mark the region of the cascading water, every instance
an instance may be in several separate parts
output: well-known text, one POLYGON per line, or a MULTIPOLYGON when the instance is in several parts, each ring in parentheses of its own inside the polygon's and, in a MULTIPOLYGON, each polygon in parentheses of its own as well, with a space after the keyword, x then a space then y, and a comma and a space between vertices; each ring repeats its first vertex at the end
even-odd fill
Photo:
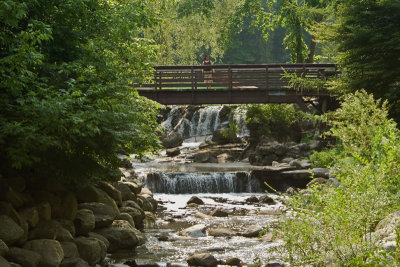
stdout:
MULTIPOLYGON (((161 157, 155 158, 153 162, 135 164, 136 172, 141 178, 142 183, 154 193, 154 198, 159 201, 158 220, 154 229, 146 229, 147 243, 136 249, 136 253, 132 257, 139 266, 187 266, 186 259, 194 253, 212 253, 216 258, 224 260, 231 256, 241 259, 244 267, 250 265, 256 257, 261 260, 270 255, 265 253, 266 248, 276 246, 277 242, 262 242, 257 238, 248 238, 239 234, 225 238, 218 237, 214 238, 209 231, 214 228, 225 227, 239 233, 246 228, 264 227, 275 223, 276 219, 274 215, 281 205, 277 202, 270 205, 261 202, 261 198, 265 196, 264 187, 259 180, 251 175, 249 162, 207 163, 192 163, 189 155, 198 149, 201 142, 210 139, 216 129, 229 128, 229 118, 232 113, 238 128, 238 137, 248 136, 248 131, 244 124, 245 116, 243 110, 230 107, 215 106, 199 107, 177 107, 171 109, 166 119, 162 124, 166 129, 167 133, 177 132, 182 135, 184 142, 180 149, 180 157, 188 155, 182 162, 182 158, 161 157), (204 224, 208 228, 201 238, 190 238, 180 235, 181 230, 194 224, 204 224), (222 208, 230 214, 225 217, 214 217, 208 216, 212 210, 222 208), (188 201, 194 194, 204 202, 202 205, 187 205, 188 201)), ((208 146, 200 153, 225 153, 226 149, 232 149, 228 143, 226 147, 215 145, 208 146)), ((127 265, 117 265, 117 267, 123 267, 127 265)), ((129 259, 130 254, 123 259, 129 259)))
POLYGON ((200 173, 189 173, 175 172, 167 173, 156 172, 152 173, 149 173, 143 182, 152 192, 157 193, 180 194, 207 193, 243 193, 260 192, 261 187, 259 180, 255 179, 247 172, 222 172, 200 173))

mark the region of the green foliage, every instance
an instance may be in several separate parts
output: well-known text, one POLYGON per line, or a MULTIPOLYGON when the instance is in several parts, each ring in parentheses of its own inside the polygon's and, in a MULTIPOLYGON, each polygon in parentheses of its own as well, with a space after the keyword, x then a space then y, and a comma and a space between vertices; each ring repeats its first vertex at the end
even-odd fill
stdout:
POLYGON ((310 161, 313 167, 328 168, 334 167, 334 166, 338 159, 340 154, 341 154, 341 148, 340 146, 336 146, 330 149, 325 149, 321 151, 315 151, 310 157, 310 161))
POLYGON ((246 112, 246 120, 245 122, 250 131, 250 135, 253 139, 258 140, 261 136, 265 135, 280 141, 287 141, 290 137, 290 133, 293 129, 293 127, 298 120, 302 118, 302 114, 300 111, 296 111, 292 105, 286 104, 268 104, 264 105, 260 104, 255 104, 253 105, 249 105, 246 112))
POLYGON ((389 100, 391 118, 399 118, 400 110, 400 68, 398 59, 400 58, 400 2, 389 0, 373 0, 361 1, 351 0, 349 1, 340 1, 336 8, 335 14, 338 19, 330 24, 326 25, 323 30, 327 43, 331 43, 336 44, 337 60, 342 69, 342 78, 335 84, 335 89, 341 92, 345 91, 350 92, 357 90, 364 89, 369 93, 373 93, 375 97, 389 100))
POLYGON ((303 266, 307 265, 318 266, 334 265, 341 266, 353 266, 357 262, 372 262, 376 260, 370 255, 379 255, 380 249, 368 238, 363 237, 374 230, 377 223, 390 213, 399 208, 398 195, 400 180, 400 172, 398 163, 400 159, 399 132, 394 122, 387 118, 387 107, 379 101, 374 101, 372 96, 362 91, 345 97, 342 104, 342 108, 333 113, 330 117, 331 129, 330 134, 335 136, 342 146, 340 153, 336 155, 335 163, 336 175, 341 184, 337 187, 328 185, 313 187, 307 190, 307 194, 299 193, 289 200, 289 212, 279 230, 281 235, 285 242, 283 250, 287 252, 288 260, 293 265, 303 266))
POLYGON ((94 179, 104 179, 117 175, 119 161, 115 154, 121 146, 129 153, 142 154, 157 148, 158 140, 155 134, 157 105, 138 96, 132 85, 145 77, 150 69, 149 62, 154 56, 154 50, 151 42, 139 37, 141 28, 152 25, 155 21, 145 1, 112 1, 94 0, 48 1, 44 0, 30 1, 5 0, 0 3, 0 22, 2 30, 0 36, 0 148, 2 152, 0 156, 1 174, 6 177, 17 173, 29 176, 47 176, 61 179, 66 183, 84 183, 94 179))

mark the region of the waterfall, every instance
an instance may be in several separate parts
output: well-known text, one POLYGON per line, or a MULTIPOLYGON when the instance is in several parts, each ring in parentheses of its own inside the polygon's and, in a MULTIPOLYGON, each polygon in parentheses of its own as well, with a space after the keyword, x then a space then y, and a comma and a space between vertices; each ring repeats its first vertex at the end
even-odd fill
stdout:
POLYGON ((145 177, 143 182, 152 192, 157 193, 180 194, 205 193, 226 193, 261 192, 262 187, 259 181, 251 176, 249 172, 224 172, 202 173, 190 173, 174 172, 170 173, 154 172, 155 173, 150 173, 145 177))
POLYGON ((207 106, 196 111, 193 115, 191 122, 190 133, 190 137, 196 136, 200 136, 211 135, 218 127, 220 125, 219 112, 223 106, 207 106))
POLYGON ((173 131, 180 133, 184 139, 194 137, 209 136, 220 126, 220 122, 219 113, 223 106, 210 106, 200 107, 192 113, 187 109, 178 106, 174 106, 168 114, 167 119, 160 124, 166 128, 167 135, 168 134, 173 131))

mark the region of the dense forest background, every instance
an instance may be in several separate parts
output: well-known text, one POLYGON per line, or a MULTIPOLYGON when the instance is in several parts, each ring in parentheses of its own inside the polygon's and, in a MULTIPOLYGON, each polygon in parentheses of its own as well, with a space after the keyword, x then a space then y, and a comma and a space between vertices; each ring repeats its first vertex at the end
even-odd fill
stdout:
POLYGON ((338 63, 342 77, 327 84, 334 94, 340 95, 362 89, 389 101, 389 115, 395 119, 400 118, 400 1, 378 0, 357 1, 315 0, 116 0, 1 0, 0 5, 0 122, 0 157, 1 175, 53 176, 72 183, 118 176, 118 151, 140 155, 159 149, 157 115, 160 105, 139 96, 133 86, 150 77, 153 65, 190 64, 201 64, 205 54, 210 54, 214 63, 308 63, 323 62, 338 63))

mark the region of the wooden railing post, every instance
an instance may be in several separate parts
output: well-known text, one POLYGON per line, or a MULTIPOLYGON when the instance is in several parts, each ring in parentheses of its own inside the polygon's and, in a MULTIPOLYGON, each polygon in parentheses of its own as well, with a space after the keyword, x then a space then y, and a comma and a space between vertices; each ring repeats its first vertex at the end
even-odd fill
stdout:
POLYGON ((232 101, 232 89, 233 87, 232 82, 233 84, 232 77, 232 70, 230 65, 229 65, 228 69, 229 85, 229 89, 228 87, 229 93, 229 103, 233 102, 232 101))
POLYGON ((192 64, 191 69, 191 80, 192 88, 191 97, 192 95, 191 100, 192 103, 190 104, 194 104, 195 93, 194 92, 195 88, 194 79, 194 68, 192 64))
POLYGON ((269 67, 267 64, 265 69, 266 73, 265 76, 266 88, 265 86, 266 90, 266 99, 268 102, 269 96, 269 67))

